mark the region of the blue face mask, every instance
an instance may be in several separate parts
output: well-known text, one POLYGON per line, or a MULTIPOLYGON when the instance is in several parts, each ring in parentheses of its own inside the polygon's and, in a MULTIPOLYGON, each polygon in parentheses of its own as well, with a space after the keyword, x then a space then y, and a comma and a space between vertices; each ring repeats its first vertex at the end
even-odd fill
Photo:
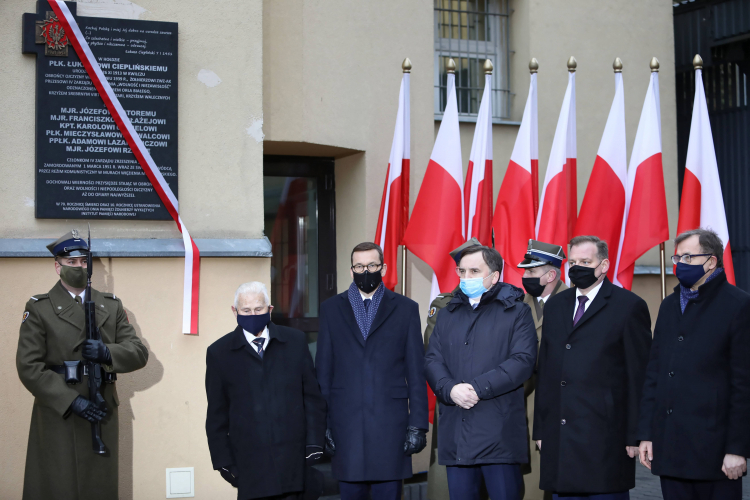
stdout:
POLYGON ((493 275, 491 273, 488 277, 482 278, 476 278, 460 279, 460 288, 463 293, 470 298, 476 298, 480 297, 484 293, 489 290, 484 286, 484 281, 493 275))
POLYGON ((704 269, 703 265, 692 265, 679 262, 676 266, 675 273, 681 285, 686 288, 691 288, 707 273, 704 269))
POLYGON ((266 314, 248 315, 237 314, 237 321, 238 325, 248 332, 254 335, 259 335, 270 321, 270 309, 266 314))

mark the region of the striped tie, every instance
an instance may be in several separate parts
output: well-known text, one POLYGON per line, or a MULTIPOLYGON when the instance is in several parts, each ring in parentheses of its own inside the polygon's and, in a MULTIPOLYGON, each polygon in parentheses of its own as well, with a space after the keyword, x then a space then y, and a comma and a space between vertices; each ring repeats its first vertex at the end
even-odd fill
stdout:
POLYGON ((264 338, 257 338, 252 341, 257 347, 258 353, 258 354, 262 360, 264 355, 264 350, 263 348, 265 340, 264 338))

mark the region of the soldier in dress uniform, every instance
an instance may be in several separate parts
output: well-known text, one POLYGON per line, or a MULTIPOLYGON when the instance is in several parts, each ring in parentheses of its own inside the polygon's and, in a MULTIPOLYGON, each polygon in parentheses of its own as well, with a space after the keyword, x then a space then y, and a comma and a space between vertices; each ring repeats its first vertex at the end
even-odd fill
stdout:
MULTIPOLYGON (((548 299, 559 292, 568 288, 561 279, 562 272, 561 267, 563 262, 566 257, 562 247, 530 239, 525 259, 517 267, 523 270, 522 282, 526 293, 523 301, 530 306, 536 329, 538 341, 541 341, 544 305, 548 299)), ((541 500, 545 499, 545 493, 539 489, 540 475, 540 458, 539 451, 529 436, 530 454, 530 463, 522 466, 524 477, 525 489, 524 500, 541 500)), ((527 418, 530 428, 533 423, 535 376, 525 383, 527 418)), ((551 499, 551 493, 547 493, 546 497, 551 499)))
MULTIPOLYGON (((439 465, 437 459, 438 404, 436 401, 433 417, 433 425, 430 456, 430 463, 428 475, 428 487, 427 498, 430 500, 449 500, 447 477, 445 466, 439 465)), ((457 287, 452 292, 439 294, 430 304, 424 336, 425 350, 428 348, 430 337, 436 323, 437 315, 438 311, 447 305, 453 298, 459 287, 457 287)), ((450 254, 458 266, 464 249, 474 246, 482 246, 478 239, 473 237, 457 248, 453 250, 450 254)))
POLYGON ((54 258, 54 267, 60 279, 48 293, 33 296, 27 303, 22 319, 16 361, 20 380, 34 396, 26 460, 23 500, 55 499, 62 500, 118 499, 118 400, 115 382, 117 374, 130 372, 145 367, 149 353, 137 336, 119 299, 113 294, 90 290, 96 306, 96 317, 102 340, 87 340, 85 334, 84 303, 87 278, 87 257, 89 249, 85 240, 73 231, 47 246, 54 258), (101 390, 106 406, 98 407, 88 400, 87 374, 70 366, 83 360, 99 361, 106 372, 101 390), (101 455, 93 452, 91 423, 101 421, 101 436, 107 451, 101 455))

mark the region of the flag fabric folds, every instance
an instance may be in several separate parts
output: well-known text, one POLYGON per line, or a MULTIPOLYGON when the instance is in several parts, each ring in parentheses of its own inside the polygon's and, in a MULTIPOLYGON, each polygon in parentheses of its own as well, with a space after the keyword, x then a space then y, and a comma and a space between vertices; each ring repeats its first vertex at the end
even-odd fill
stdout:
POLYGON ((482 245, 492 246, 493 162, 492 125, 492 104, 491 100, 492 74, 485 74, 485 86, 478 114, 465 184, 466 189, 464 193, 466 238, 476 237, 482 245))
POLYGON ((408 223, 409 209, 410 134, 410 73, 405 72, 402 79, 399 96, 399 103, 392 145, 374 242, 382 247, 384 255, 384 262, 390 270, 383 279, 385 286, 393 291, 398 283, 398 247, 401 243, 408 223))
POLYGON ((625 209, 619 245, 616 267, 616 279, 615 284, 631 290, 635 263, 637 259, 650 249, 669 239, 669 232, 662 160, 658 71, 652 71, 651 77, 638 127, 629 165, 625 209))
POLYGON ((682 191, 677 234, 700 227, 715 231, 724 243, 724 268, 727 279, 731 284, 735 284, 735 278, 727 222, 714 146, 702 79, 702 70, 698 67, 695 72, 695 95, 682 191))

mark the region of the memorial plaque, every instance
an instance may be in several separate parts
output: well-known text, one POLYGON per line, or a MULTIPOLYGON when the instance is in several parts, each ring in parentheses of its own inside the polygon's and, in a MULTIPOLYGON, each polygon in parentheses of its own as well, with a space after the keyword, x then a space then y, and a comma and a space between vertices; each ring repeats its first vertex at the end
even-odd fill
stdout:
MULTIPOLYGON (((36 218, 155 220, 172 220, 118 128, 69 41, 63 27, 46 0, 37 1, 37 13, 23 15, 23 53, 37 53, 36 82, 36 169, 36 218)), ((75 16, 82 33, 137 132, 175 195, 178 191, 177 82, 177 23, 75 16)), ((76 15, 76 3, 65 2, 71 12, 76 15)))

